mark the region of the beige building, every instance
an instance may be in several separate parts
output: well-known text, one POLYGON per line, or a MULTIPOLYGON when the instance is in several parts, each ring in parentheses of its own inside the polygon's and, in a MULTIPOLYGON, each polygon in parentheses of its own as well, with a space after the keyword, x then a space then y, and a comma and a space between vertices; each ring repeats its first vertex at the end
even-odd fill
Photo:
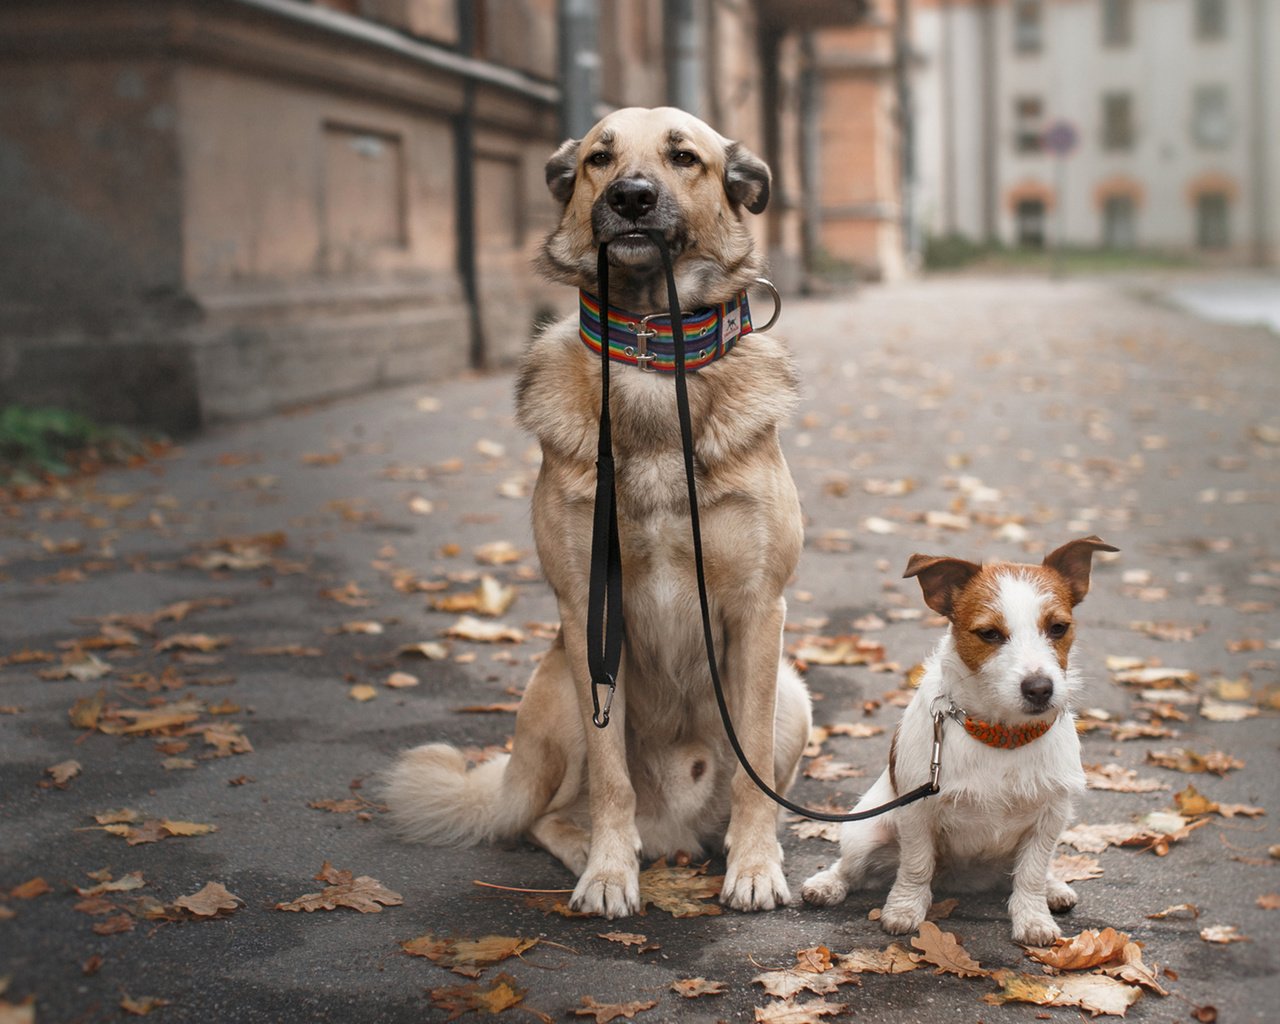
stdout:
POLYGON ((388 384, 440 377, 515 359, 538 319, 572 304, 572 295, 534 279, 529 260, 556 213, 543 181, 543 162, 566 132, 562 124, 623 104, 687 106, 772 161, 777 175, 776 202, 756 226, 784 286, 802 282, 808 263, 803 223, 805 174, 796 146, 802 33, 855 23, 865 15, 865 0, 305 0, 6 0, 0 14, 0 403, 71 405, 113 422, 148 422, 178 431, 388 384))
POLYGON ((1138 248, 1263 264, 1280 262, 1280 4, 1273 0, 914 0, 916 130, 919 148, 917 204, 926 233, 1033 246, 1056 242, 1079 247, 1138 248), (1074 144, 1066 156, 1056 156, 1045 135, 1053 127, 1074 144))

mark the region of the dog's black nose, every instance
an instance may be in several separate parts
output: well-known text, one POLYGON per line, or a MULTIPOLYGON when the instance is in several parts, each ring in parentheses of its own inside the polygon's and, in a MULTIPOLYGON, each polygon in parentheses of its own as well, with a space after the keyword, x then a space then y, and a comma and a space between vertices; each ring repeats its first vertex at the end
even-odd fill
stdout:
POLYGON ((1041 706, 1046 705, 1053 694, 1054 687, 1051 679, 1043 675, 1033 675, 1025 678, 1021 683, 1021 692, 1028 702, 1034 705, 1041 706))
POLYGON ((656 185, 643 178, 634 177, 617 179, 608 186, 606 193, 606 199, 610 207, 619 215, 634 222, 654 208, 658 198, 656 185))

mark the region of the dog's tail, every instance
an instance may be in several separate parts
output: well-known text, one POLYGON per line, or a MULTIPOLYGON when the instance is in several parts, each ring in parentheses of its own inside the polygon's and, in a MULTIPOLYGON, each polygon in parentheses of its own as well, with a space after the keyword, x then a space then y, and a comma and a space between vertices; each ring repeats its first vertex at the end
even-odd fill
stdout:
POLYGON ((470 769, 462 752, 447 744, 428 744, 405 751, 384 777, 381 786, 383 802, 387 805, 392 826, 404 839, 443 846, 465 846, 518 835, 529 827, 538 811, 525 785, 505 778, 510 755, 501 754, 470 769))

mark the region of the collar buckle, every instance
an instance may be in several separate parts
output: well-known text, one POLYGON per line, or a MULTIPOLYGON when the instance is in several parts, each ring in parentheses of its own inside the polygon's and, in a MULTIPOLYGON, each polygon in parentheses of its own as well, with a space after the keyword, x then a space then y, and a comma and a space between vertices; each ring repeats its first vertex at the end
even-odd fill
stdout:
POLYGON ((657 355, 648 351, 647 345, 649 340, 657 336, 657 331, 650 325, 650 319, 661 314, 650 314, 641 318, 634 328, 634 333, 636 338, 635 355, 637 365, 642 372, 655 372, 654 364, 657 355))

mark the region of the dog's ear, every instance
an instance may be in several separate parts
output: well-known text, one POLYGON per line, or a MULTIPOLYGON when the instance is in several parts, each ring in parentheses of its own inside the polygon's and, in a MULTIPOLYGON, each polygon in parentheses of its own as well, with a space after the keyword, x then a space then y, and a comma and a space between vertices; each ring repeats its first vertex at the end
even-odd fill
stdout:
POLYGON ((1119 549, 1103 541, 1095 535, 1070 541, 1053 551, 1043 559, 1043 565, 1059 574, 1067 583, 1071 592, 1073 605, 1079 603, 1089 592, 1092 554, 1096 551, 1115 552, 1119 549))
POLYGON ((768 165, 738 142, 730 142, 726 148, 726 160, 724 178, 725 191, 732 203, 744 206, 752 214, 760 214, 766 209, 770 196, 771 173, 768 165))
POLYGON ((918 577, 925 601, 929 608, 949 619, 952 617, 955 594, 966 585, 981 569, 979 565, 956 558, 912 554, 902 578, 918 577))
POLYGON ((548 161, 545 168, 545 176, 547 185, 554 198, 563 205, 567 204, 573 193, 577 174, 577 158, 579 147, 579 140, 569 139, 562 143, 548 161))

